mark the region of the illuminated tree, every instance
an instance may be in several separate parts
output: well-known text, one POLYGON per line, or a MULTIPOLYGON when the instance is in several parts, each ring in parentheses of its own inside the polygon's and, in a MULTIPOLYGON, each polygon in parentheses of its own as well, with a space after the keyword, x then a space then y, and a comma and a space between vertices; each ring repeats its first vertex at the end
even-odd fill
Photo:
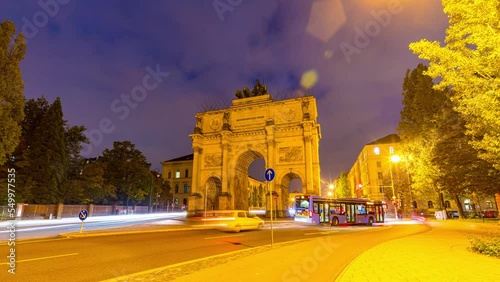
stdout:
POLYGON ((14 24, 9 21, 3 21, 0 25, 0 165, 4 164, 7 159, 6 157, 14 151, 19 142, 21 134, 21 123, 24 117, 24 108, 25 104, 23 91, 24 85, 19 64, 24 58, 26 51, 25 37, 21 34, 15 36, 16 30, 14 24))
MULTIPOLYGON (((440 137, 437 131, 438 126, 436 122, 447 98, 443 91, 433 89, 434 84, 431 77, 424 74, 427 69, 426 65, 420 64, 413 71, 407 70, 403 83, 403 108, 398 126, 398 132, 405 155, 411 156, 411 160, 408 164, 410 173, 412 177, 412 192, 417 195, 428 194, 433 191, 441 194, 442 188, 437 185, 437 179, 439 175, 439 167, 431 161, 436 157, 433 149, 439 141, 440 137)), ((444 204, 441 197, 441 205, 444 204)))
POLYGON ((444 12, 448 14, 449 24, 444 46, 437 41, 431 42, 425 39, 415 43, 410 44, 410 49, 421 58, 430 61, 429 70, 425 73, 434 78, 441 78, 440 82, 435 86, 436 90, 450 88, 454 91, 451 100, 455 108, 464 120, 467 129, 466 134, 471 136, 470 142, 478 151, 479 156, 493 164, 495 168, 500 170, 500 12, 500 2, 488 0, 443 0, 444 12))
POLYGON ((341 172, 335 188, 334 186, 334 189, 336 197, 341 198, 352 198, 353 196, 352 190, 349 184, 348 178, 348 174, 345 172, 341 172))

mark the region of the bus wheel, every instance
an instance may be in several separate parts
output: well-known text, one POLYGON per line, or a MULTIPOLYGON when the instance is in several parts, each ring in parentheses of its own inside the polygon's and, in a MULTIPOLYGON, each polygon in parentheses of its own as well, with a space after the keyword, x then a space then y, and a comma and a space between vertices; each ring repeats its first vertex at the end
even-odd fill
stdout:
POLYGON ((373 218, 371 217, 370 216, 368 223, 369 226, 372 226, 374 222, 373 218))
POLYGON ((332 219, 331 226, 338 226, 339 225, 339 221, 337 217, 335 217, 332 219))

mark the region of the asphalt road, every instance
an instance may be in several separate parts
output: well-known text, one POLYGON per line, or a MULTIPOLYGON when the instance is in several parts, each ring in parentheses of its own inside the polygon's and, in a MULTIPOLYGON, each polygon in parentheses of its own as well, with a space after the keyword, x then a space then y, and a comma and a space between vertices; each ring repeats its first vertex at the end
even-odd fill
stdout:
MULTIPOLYGON (((198 230, 119 235, 66 239, 47 239, 16 242, 16 275, 8 274, 8 264, 0 265, 0 281, 99 281, 173 264, 223 253, 270 244, 270 229, 259 231, 250 231, 238 233, 227 233, 214 230, 198 230)), ((274 231, 274 242, 278 243, 293 240, 323 236, 337 236, 339 244, 336 248, 339 254, 338 259, 334 266, 340 272, 354 257, 372 246, 391 239, 421 232, 426 230, 425 225, 410 225, 387 227, 344 227, 340 228, 324 227, 296 226, 291 223, 278 226, 274 231)), ((8 247, 4 244, 0 246, 1 254, 8 254, 8 247)))

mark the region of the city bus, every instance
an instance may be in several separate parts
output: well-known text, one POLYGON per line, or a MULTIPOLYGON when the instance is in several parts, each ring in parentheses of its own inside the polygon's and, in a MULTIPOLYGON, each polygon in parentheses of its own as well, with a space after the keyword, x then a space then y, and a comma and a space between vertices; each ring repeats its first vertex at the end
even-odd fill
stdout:
POLYGON ((329 224, 333 226, 361 224, 371 225, 374 223, 380 223, 384 222, 384 203, 381 201, 375 201, 367 199, 357 198, 346 198, 328 199, 313 195, 299 195, 295 197, 295 215, 294 220, 298 222, 304 222, 314 224, 329 224))

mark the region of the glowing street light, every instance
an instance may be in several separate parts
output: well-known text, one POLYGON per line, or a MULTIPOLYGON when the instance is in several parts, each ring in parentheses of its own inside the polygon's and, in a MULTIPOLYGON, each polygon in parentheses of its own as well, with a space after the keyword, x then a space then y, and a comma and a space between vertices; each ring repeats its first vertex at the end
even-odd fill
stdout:
POLYGON ((391 157, 391 161, 389 162, 390 166, 390 172, 391 182, 392 192, 393 196, 392 197, 393 201, 395 218, 398 218, 397 209, 397 205, 395 191, 393 178, 392 169, 392 162, 397 163, 401 160, 400 156, 396 155, 392 155, 391 157))

